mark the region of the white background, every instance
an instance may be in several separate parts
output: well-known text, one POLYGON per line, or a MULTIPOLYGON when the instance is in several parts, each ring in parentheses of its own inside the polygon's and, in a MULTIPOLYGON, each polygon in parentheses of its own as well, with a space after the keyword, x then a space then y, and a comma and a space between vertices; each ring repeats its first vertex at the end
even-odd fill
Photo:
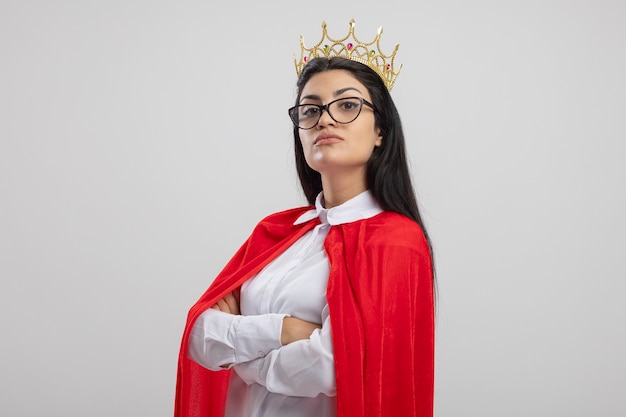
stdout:
POLYGON ((299 54, 299 34, 312 44, 319 39, 323 19, 334 37, 346 35, 350 18, 356 18, 356 35, 369 41, 382 24, 384 50, 401 43, 397 61, 404 66, 392 93, 403 119, 418 196, 435 248, 440 292, 437 329, 436 416, 626 416, 626 332, 626 234, 626 5, 622 0, 430 1, 272 2, 160 1, 146 0, 58 1, 0 0, 0 413, 4 416, 172 416, 178 347, 187 311, 261 218, 271 212, 303 204, 293 166, 291 126, 286 111, 295 98, 294 52, 299 54))

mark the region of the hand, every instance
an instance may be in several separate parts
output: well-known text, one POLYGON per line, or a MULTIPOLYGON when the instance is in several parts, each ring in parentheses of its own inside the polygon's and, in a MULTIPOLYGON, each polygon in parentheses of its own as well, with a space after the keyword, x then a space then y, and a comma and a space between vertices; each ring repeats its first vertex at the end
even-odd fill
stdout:
POLYGON ((211 307, 211 308, 227 313, 236 315, 240 315, 239 301, 234 292, 231 292, 223 297, 222 299, 218 300, 216 304, 211 307))
POLYGON ((298 340, 309 339, 314 330, 321 328, 321 325, 303 320, 293 317, 284 317, 281 336, 281 343, 283 346, 298 340))

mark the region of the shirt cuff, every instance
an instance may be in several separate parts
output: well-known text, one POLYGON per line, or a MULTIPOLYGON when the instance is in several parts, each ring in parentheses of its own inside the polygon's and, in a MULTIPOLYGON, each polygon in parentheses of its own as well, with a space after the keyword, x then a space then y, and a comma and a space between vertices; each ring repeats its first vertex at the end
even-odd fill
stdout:
POLYGON ((264 361, 270 359, 270 357, 265 358, 258 358, 254 360, 234 365, 233 369, 244 382, 248 385, 255 383, 262 384, 261 375, 261 371, 263 367, 264 361))
POLYGON ((269 352, 282 346, 281 338, 283 319, 289 315, 283 314, 262 314, 264 315, 241 316, 234 329, 235 336, 234 341, 235 358, 237 363, 246 362, 255 359, 264 357, 269 352))

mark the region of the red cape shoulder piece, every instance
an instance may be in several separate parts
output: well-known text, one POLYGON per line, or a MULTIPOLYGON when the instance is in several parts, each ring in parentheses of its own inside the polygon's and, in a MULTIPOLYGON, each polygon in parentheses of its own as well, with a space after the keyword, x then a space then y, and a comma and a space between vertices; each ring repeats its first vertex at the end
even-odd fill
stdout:
MULTIPOLYGON (((431 261, 428 245, 419 226, 407 217, 391 212, 384 212, 372 218, 332 227, 325 241, 330 267, 327 295, 331 318, 337 387, 337 416, 342 417, 365 417, 402 416, 433 417, 434 349, 434 308, 431 261)), ((223 417, 230 371, 211 372, 187 358, 189 332, 197 317, 218 300, 257 273, 305 233, 319 223, 318 218, 294 227, 293 222, 312 207, 303 207, 274 214, 261 221, 250 236, 216 278, 208 289, 189 311, 179 357, 175 411, 175 417, 223 417)))

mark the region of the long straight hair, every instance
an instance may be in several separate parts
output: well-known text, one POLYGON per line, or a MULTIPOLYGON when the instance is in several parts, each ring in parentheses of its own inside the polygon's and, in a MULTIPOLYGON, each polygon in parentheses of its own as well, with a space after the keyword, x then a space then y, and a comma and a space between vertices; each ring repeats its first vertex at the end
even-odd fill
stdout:
MULTIPOLYGON (((367 88, 375 108, 376 127, 380 129, 383 139, 381 145, 375 148, 367 164, 366 175, 367 186, 382 208, 402 214, 414 220, 421 228, 429 246, 434 278, 434 261, 431 241, 419 210, 412 183, 407 161, 404 135, 398 111, 384 83, 378 74, 365 65, 345 58, 335 57, 329 59, 325 58, 313 58, 304 68, 297 82, 297 93, 296 104, 299 104, 304 87, 313 75, 330 70, 347 70, 367 88)), ((294 126, 294 143, 296 167, 303 192, 309 203, 314 204, 316 197, 322 190, 321 175, 307 164, 300 139, 299 129, 294 126)))

